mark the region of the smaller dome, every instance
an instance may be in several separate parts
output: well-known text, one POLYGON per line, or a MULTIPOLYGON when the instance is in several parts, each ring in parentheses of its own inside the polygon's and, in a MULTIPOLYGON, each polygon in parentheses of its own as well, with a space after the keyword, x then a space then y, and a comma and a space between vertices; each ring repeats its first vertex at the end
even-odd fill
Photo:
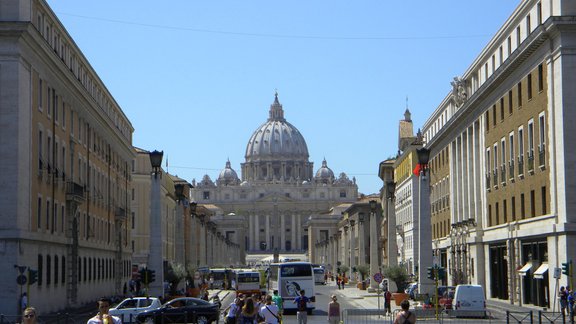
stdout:
POLYGON ((227 185, 237 185, 240 183, 240 179, 238 177, 236 172, 231 167, 230 161, 228 160, 224 169, 221 171, 217 181, 217 184, 226 186, 227 185))
POLYGON ((240 183, 240 186, 245 187, 251 186, 249 185, 251 184, 247 181, 244 181, 240 183))
POLYGON ((209 176, 207 174, 203 176, 202 181, 198 183, 198 187, 214 187, 215 185, 214 183, 209 176))
POLYGON ((347 175, 343 172, 341 173, 340 173, 339 177, 335 182, 335 184, 344 185, 352 185, 354 184, 352 180, 349 179, 347 175))
POLYGON ((327 166, 327 163, 325 159, 324 159, 321 166, 316 173, 315 177, 315 181, 327 184, 325 183, 332 183, 334 179, 334 174, 332 170, 327 166))

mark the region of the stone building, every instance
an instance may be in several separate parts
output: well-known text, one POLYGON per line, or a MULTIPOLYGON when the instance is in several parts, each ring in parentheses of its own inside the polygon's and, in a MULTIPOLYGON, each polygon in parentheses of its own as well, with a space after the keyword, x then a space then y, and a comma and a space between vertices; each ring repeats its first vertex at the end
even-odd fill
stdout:
POLYGON ((307 223, 310 216, 328 211, 335 205, 357 200, 358 190, 354 179, 349 179, 345 173, 335 176, 324 159, 320 168, 314 173, 313 162, 309 161, 309 154, 305 139, 298 129, 285 119, 283 108, 276 95, 270 107, 268 120, 256 129, 250 137, 246 148, 245 161, 241 165, 241 177, 238 177, 229 160, 215 182, 206 174, 201 181, 192 183, 191 199, 201 205, 213 205, 219 208, 217 216, 210 219, 217 224, 217 230, 224 238, 240 245, 244 253, 307 252, 310 244, 307 223))
POLYGON ((14 314, 18 312, 17 302, 23 289, 28 287, 16 285, 16 278, 20 273, 15 265, 21 266, 23 276, 28 274, 28 269, 37 271, 38 281, 29 287, 29 301, 45 313, 94 301, 99 296, 122 293, 123 285, 130 277, 129 218, 130 163, 135 155, 132 145, 132 125, 80 50, 45 1, 23 0, 19 1, 2 1, 0 12, 0 140, 3 150, 0 166, 0 197, 2 232, 0 242, 2 259, 0 285, 0 314, 14 314))
POLYGON ((575 180, 576 157, 571 148, 576 138, 574 130, 576 95, 574 88, 576 25, 573 18, 576 14, 576 6, 573 1, 544 1, 526 0, 521 3, 461 77, 453 78, 453 89, 429 118, 423 128, 426 145, 431 151, 431 193, 433 249, 448 269, 448 284, 469 283, 480 284, 485 287, 488 298, 518 305, 553 307, 556 287, 569 285, 568 277, 560 275, 558 285, 553 271, 576 257, 576 237, 573 230, 576 221, 575 180))

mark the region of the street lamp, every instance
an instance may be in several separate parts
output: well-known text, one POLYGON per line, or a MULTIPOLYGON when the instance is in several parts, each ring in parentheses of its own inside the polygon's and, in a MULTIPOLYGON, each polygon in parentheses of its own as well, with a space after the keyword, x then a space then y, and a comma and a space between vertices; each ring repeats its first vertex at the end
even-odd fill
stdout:
POLYGON ((156 271, 157 280, 150 284, 148 294, 155 296, 163 295, 163 280, 164 282, 163 262, 164 258, 162 245, 163 239, 162 235, 163 233, 162 229, 161 210, 161 197, 160 180, 157 175, 161 173, 161 167, 163 152, 155 150, 149 153, 149 156, 154 176, 152 177, 150 193, 150 223, 149 234, 150 236, 149 245, 148 268, 156 271))
MULTIPOLYGON (((380 259, 378 255, 378 239, 379 241, 378 232, 378 226, 379 228, 377 213, 378 202, 375 200, 370 200, 369 203, 371 215, 369 225, 369 242, 370 264, 370 273, 373 274, 377 273, 380 265, 380 259)), ((377 284, 375 280, 373 280, 370 285, 371 290, 377 289, 377 284)))
POLYGON ((427 252, 432 250, 431 220, 430 197, 430 184, 426 176, 430 155, 430 150, 424 147, 416 149, 419 166, 419 174, 417 175, 419 179, 418 188, 418 204, 419 208, 418 217, 418 264, 419 292, 431 294, 434 290, 434 286, 432 282, 426 275, 426 268, 433 265, 433 258, 431 253, 427 252))

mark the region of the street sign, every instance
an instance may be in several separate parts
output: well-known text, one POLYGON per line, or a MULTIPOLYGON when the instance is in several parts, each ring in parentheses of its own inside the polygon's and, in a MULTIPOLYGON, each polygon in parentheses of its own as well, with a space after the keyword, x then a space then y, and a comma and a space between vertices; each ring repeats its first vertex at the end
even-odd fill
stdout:
POLYGON ((27 282, 27 277, 24 275, 18 275, 16 280, 19 285, 21 285, 21 286, 26 284, 27 282))
POLYGON ((559 279, 561 276, 561 269, 562 268, 556 267, 554 269, 554 276, 552 276, 556 279, 559 279))
POLYGON ((383 278, 382 274, 378 272, 373 275, 374 280, 378 283, 381 283, 383 279, 383 278))

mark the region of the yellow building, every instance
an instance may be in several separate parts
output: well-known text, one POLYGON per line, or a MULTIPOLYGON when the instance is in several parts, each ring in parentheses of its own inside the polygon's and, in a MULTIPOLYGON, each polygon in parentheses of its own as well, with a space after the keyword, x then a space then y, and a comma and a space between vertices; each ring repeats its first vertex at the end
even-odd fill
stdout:
POLYGON ((120 293, 130 274, 129 225, 128 212, 130 180, 130 162, 134 155, 132 144, 133 127, 103 83, 45 1, 24 0, 2 2, 0 49, 0 139, 3 148, 0 176, 0 191, 2 231, 0 242, 3 275, 0 281, 0 314, 17 314, 17 300, 28 287, 16 285, 17 270, 14 265, 22 266, 23 275, 27 275, 27 269, 37 270, 37 282, 29 286, 29 302, 44 312, 48 312, 93 301, 99 296, 120 293))

